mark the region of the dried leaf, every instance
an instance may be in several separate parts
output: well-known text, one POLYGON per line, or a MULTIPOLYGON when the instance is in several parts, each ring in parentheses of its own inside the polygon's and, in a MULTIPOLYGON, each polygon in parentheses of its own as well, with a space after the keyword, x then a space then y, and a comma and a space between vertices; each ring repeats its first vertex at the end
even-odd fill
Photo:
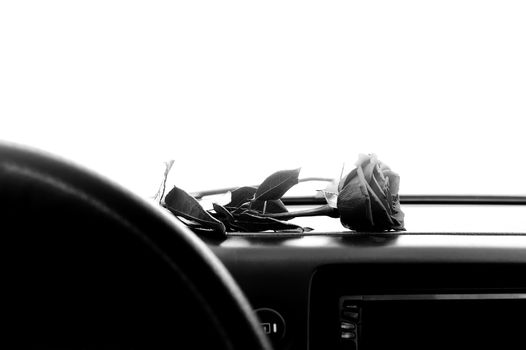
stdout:
POLYGON ((205 228, 209 228, 224 235, 226 231, 226 229, 223 223, 212 216, 202 208, 198 201, 183 190, 177 187, 175 187, 166 195, 164 203, 165 207, 173 213, 173 214, 195 222, 200 224, 205 228))
POLYGON ((263 201, 274 200, 280 199, 289 189, 298 183, 298 178, 301 168, 297 169, 278 171, 266 178, 263 182, 258 188, 255 194, 255 200, 259 200, 263 201))

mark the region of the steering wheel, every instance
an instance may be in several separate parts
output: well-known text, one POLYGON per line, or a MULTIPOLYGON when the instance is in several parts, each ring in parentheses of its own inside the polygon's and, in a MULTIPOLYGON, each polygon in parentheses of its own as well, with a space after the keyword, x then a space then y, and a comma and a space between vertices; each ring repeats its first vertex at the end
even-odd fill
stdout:
POLYGON ((0 243, 2 291, 1 304, 2 336, 0 341, 32 348, 85 349, 137 349, 146 348, 271 350, 270 346, 257 321, 248 302, 226 269, 210 250, 183 225, 172 218, 160 208, 141 199, 91 172, 42 152, 8 144, 0 144, 0 243))

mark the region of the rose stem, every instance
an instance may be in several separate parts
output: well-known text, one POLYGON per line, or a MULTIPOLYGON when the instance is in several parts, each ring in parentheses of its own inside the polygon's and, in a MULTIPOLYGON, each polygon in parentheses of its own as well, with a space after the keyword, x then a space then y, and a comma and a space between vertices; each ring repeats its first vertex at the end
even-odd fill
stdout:
POLYGON ((294 218, 299 217, 326 216, 335 218, 339 217, 339 213, 337 209, 333 208, 328 205, 324 205, 319 207, 303 210, 291 212, 280 213, 276 213, 260 214, 261 216, 268 217, 285 220, 294 218))

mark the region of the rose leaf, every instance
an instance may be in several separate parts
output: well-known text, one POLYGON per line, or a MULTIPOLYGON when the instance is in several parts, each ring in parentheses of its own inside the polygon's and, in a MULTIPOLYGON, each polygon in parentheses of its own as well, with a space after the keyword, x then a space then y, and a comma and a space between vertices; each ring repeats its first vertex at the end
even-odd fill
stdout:
POLYGON ((175 215, 200 224, 205 228, 209 228, 224 235, 225 235, 226 229, 223 223, 212 216, 206 211, 204 210, 196 199, 180 188, 174 186, 174 187, 166 196, 164 202, 165 207, 175 215))
POLYGON ((222 222, 228 221, 226 222, 234 221, 234 216, 224 207, 216 203, 213 203, 213 207, 216 214, 222 222))
POLYGON ((301 168, 290 170, 284 170, 276 172, 266 178, 258 188, 255 194, 255 200, 259 200, 263 201, 274 200, 280 199, 289 189, 298 183, 298 178, 301 168))
POLYGON ((277 231, 291 230, 303 232, 312 230, 308 228, 303 228, 297 225, 292 224, 268 217, 261 217, 254 214, 244 212, 240 214, 234 215, 235 219, 235 226, 236 226, 244 231, 250 232, 251 231, 257 232, 270 230, 277 231))
POLYGON ((244 186, 244 187, 237 188, 237 189, 231 192, 231 202, 225 205, 227 207, 238 207, 247 202, 248 202, 253 199, 255 194, 257 190, 255 187, 244 186))

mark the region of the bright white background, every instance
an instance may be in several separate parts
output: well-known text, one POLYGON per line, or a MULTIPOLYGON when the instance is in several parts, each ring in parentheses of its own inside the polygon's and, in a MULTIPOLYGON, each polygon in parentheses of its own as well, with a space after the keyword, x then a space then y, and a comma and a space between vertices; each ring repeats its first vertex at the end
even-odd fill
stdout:
POLYGON ((401 175, 401 193, 479 193, 526 194, 523 120, 526 114, 526 3, 522 1, 285 1, 4 1, 0 3, 0 139, 29 144, 59 154, 101 172, 143 195, 155 194, 162 172, 162 161, 172 158, 176 161, 170 181, 188 190, 257 183, 274 170, 304 166, 304 175, 338 176, 342 162, 353 163, 359 153, 375 153, 401 175))

